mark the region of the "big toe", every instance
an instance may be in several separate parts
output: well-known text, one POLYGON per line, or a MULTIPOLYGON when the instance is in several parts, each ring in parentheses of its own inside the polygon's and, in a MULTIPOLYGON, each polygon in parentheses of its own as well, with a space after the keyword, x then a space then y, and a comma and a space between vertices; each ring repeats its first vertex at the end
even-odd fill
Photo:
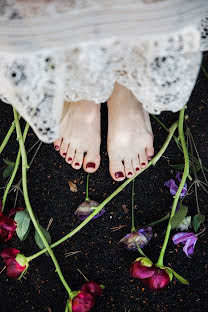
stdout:
POLYGON ((100 162, 100 156, 99 152, 94 152, 96 153, 91 152, 87 152, 87 153, 84 159, 83 166, 84 170, 89 173, 93 173, 99 168, 100 162))
POLYGON ((125 178, 125 173, 124 166, 122 160, 111 158, 109 155, 109 170, 112 178, 116 181, 123 181, 125 178))

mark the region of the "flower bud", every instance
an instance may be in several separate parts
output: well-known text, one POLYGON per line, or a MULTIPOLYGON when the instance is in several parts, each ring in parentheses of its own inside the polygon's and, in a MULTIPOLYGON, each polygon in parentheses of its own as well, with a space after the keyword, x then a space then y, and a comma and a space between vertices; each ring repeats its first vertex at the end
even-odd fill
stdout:
POLYGON ((72 312, 88 312, 93 307, 95 303, 95 299, 93 295, 87 292, 82 290, 77 295, 72 301, 72 312))
POLYGON ((95 296, 101 296, 102 292, 102 287, 101 289, 100 285, 93 281, 88 281, 87 283, 83 284, 83 287, 82 285, 81 290, 86 291, 90 293, 95 296))
MULTIPOLYGON (((145 279, 153 276, 155 271, 155 269, 151 262, 147 262, 147 264, 145 264, 145 258, 137 258, 141 260, 136 260, 131 266, 130 271, 130 275, 131 277, 141 279, 145 279)), ((148 258, 147 260, 149 260, 148 258)))
POLYGON ((4 259, 4 261, 7 267, 7 274, 9 277, 18 278, 21 273, 25 270, 28 265, 28 263, 27 259, 24 255, 20 254, 20 251, 14 248, 6 248, 1 252, 0 256, 4 259))
POLYGON ((141 229, 137 231, 132 232, 123 237, 120 241, 120 243, 124 243, 129 250, 137 250, 137 245, 141 248, 142 248, 147 245, 149 241, 152 237, 153 236, 152 229, 151 227, 146 227, 148 228, 141 229))

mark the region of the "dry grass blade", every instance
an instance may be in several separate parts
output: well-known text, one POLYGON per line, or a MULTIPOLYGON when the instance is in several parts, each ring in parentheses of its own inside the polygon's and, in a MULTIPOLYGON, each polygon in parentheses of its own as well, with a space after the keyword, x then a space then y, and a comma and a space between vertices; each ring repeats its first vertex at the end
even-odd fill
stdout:
POLYGON ((53 221, 53 220, 52 216, 51 219, 49 221, 48 225, 46 229, 48 231, 53 221))
POLYGON ((69 252, 65 253, 65 257, 73 256, 74 255, 81 252, 81 250, 79 251, 69 252))
POLYGON ((124 227, 128 226, 126 225, 120 225, 117 227, 110 228, 110 229, 112 232, 117 231, 123 228, 124 227))

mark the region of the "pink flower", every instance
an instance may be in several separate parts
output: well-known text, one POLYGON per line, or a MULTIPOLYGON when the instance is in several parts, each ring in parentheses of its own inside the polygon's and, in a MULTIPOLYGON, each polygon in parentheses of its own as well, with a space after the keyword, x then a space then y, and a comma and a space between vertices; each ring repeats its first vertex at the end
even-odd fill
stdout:
POLYGON ((17 214, 15 213, 24 209, 21 207, 14 208, 10 210, 9 216, 4 215, 1 211, 2 209, 2 204, 0 201, 0 240, 6 242, 12 238, 15 233, 15 231, 17 227, 15 222, 11 216, 15 214, 17 214))
POLYGON ((170 278, 168 274, 165 269, 158 268, 154 266, 154 272, 153 276, 150 277, 146 279, 143 279, 143 284, 149 288, 151 290, 156 291, 160 291, 166 288, 170 281, 170 278))
POLYGON ((86 283, 82 285, 81 290, 74 299, 73 299, 71 303, 72 305, 72 312, 88 312, 94 306, 95 302, 95 296, 100 296, 102 293, 102 289, 100 286, 100 285, 93 281, 89 281, 86 283))
POLYGON ((1 252, 0 256, 4 259, 4 261, 7 267, 7 271, 6 272, 9 277, 18 278, 21 273, 25 270, 28 265, 28 264, 27 260, 25 256, 21 254, 19 250, 14 248, 6 248, 1 252))
POLYGON ((134 277, 132 278, 145 279, 153 276, 155 271, 153 265, 149 267, 142 264, 141 261, 136 261, 131 265, 130 272, 130 276, 134 277))
POLYGON ((186 232, 182 233, 178 233, 174 235, 172 239, 174 243, 174 244, 178 245, 177 244, 181 243, 185 245, 183 248, 184 253, 185 251, 186 256, 190 258, 190 254, 191 256, 194 252, 194 248, 197 241, 197 236, 193 233, 186 232))

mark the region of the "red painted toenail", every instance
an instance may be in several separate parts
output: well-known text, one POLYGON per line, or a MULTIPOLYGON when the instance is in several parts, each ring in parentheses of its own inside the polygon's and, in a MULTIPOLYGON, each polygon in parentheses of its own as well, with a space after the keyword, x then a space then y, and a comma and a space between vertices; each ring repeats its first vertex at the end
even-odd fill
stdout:
POLYGON ((141 163, 142 166, 145 166, 147 164, 145 163, 141 163))
POLYGON ((79 166, 79 163, 77 162, 76 161, 75 166, 79 166))
POLYGON ((154 157, 152 156, 150 156, 149 155, 148 160, 150 160, 154 157))
POLYGON ((67 153, 63 153, 64 158, 65 157, 67 153))
POLYGON ((120 178, 124 177, 124 174, 121 172, 116 172, 115 175, 116 178, 120 178))
POLYGON ((86 168, 95 168, 95 164, 96 163, 91 162, 87 163, 86 168))
POLYGON ((137 167, 136 170, 137 171, 141 170, 137 167))
POLYGON ((72 158, 70 157, 69 156, 68 161, 72 161, 72 158))
POLYGON ((59 150, 59 146, 57 144, 55 147, 55 150, 59 151, 57 150, 59 150))
POLYGON ((128 175, 132 175, 132 172, 128 172, 128 175))

